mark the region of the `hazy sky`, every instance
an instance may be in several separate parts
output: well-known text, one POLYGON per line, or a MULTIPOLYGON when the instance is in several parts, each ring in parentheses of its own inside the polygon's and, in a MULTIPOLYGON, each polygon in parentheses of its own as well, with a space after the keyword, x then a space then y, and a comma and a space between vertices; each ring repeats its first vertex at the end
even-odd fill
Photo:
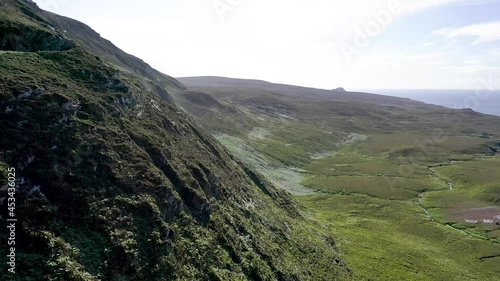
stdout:
POLYGON ((308 0, 146 0, 138 1, 116 0, 35 0, 40 7, 84 22, 122 49, 141 58, 160 71, 175 77, 210 75, 260 79, 276 82, 324 88, 344 87, 350 89, 402 88, 441 89, 474 89, 480 87, 500 89, 500 0, 308 0))

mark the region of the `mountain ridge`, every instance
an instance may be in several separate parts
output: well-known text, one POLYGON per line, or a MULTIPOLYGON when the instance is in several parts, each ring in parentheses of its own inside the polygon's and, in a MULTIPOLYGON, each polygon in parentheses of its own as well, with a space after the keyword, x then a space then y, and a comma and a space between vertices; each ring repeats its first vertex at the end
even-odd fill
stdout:
POLYGON ((400 105, 418 107, 423 104, 438 109, 444 108, 438 105, 426 104, 422 102, 400 97, 390 96, 373 93, 353 91, 338 92, 327 89, 315 88, 287 84, 275 83, 262 80, 235 78, 231 78, 216 76, 194 76, 192 77, 179 77, 176 78, 189 88, 195 89, 198 88, 214 88, 218 87, 227 88, 250 88, 268 91, 273 91, 295 96, 305 96, 310 95, 318 98, 325 97, 336 100, 354 102, 352 101, 380 104, 400 105))

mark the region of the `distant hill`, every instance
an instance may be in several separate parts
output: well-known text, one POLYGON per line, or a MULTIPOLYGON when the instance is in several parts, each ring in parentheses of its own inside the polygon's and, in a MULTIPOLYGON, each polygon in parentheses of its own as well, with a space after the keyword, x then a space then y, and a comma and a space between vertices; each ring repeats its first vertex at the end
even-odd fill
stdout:
POLYGON ((240 79, 210 76, 204 76, 200 77, 184 77, 176 78, 188 88, 240 88, 257 89, 296 96, 313 96, 320 99, 336 100, 340 101, 359 102, 370 103, 382 105, 391 105, 417 108, 421 107, 432 108, 443 108, 438 106, 428 105, 422 102, 414 101, 407 98, 401 98, 390 96, 358 92, 339 92, 330 90, 304 87, 291 85, 279 84, 260 80, 240 79), (344 94, 349 93, 349 95, 344 94))

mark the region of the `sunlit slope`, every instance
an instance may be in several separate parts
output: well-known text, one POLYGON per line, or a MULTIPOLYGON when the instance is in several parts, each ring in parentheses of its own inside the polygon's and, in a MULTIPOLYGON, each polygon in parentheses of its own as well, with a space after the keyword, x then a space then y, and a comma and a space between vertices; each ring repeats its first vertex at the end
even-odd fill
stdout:
POLYGON ((232 153, 250 165, 260 170, 279 186, 297 195, 296 199, 307 207, 310 217, 331 226, 331 234, 340 237, 339 244, 346 252, 346 258, 354 270, 366 280, 500 280, 497 266, 500 252, 498 237, 498 182, 494 175, 500 168, 498 153, 500 149, 500 118, 477 113, 467 109, 454 110, 404 99, 361 93, 344 93, 269 83, 261 81, 231 79, 214 77, 180 79, 188 88, 189 94, 174 97, 184 110, 221 140, 232 153))

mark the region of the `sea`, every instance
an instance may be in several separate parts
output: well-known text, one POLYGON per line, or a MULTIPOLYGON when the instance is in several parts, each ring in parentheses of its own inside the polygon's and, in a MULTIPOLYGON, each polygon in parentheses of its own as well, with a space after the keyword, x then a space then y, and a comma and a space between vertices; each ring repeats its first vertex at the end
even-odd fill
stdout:
POLYGON ((465 108, 469 108, 477 112, 487 114, 500 116, 500 90, 491 91, 486 89, 480 90, 393 90, 378 90, 363 90, 371 93, 408 98, 430 104, 438 105, 456 109, 465 108))

